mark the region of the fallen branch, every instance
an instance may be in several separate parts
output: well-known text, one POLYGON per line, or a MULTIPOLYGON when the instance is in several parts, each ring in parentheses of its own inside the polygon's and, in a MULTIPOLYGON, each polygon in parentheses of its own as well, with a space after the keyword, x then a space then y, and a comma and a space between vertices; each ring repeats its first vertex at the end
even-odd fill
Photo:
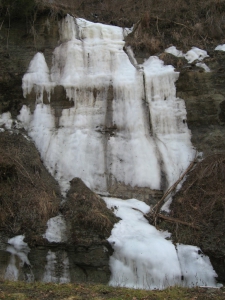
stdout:
POLYGON ((200 229, 199 227, 194 225, 194 224, 179 220, 179 219, 174 218, 166 216, 162 214, 158 214, 157 217, 166 221, 173 223, 177 223, 191 227, 198 230, 200 229))
POLYGON ((194 160, 189 166, 179 179, 169 188, 157 204, 152 208, 150 213, 149 214, 149 219, 153 221, 151 222, 156 226, 157 221, 157 217, 162 206, 163 206, 164 202, 164 201, 172 191, 174 191, 177 186, 183 179, 188 172, 192 169, 196 162, 196 159, 194 159, 194 160))

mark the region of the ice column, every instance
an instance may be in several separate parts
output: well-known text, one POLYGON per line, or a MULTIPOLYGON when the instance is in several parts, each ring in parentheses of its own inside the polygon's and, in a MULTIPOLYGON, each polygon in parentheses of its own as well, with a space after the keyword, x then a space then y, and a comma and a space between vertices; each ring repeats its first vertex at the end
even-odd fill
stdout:
POLYGON ((191 134, 186 123, 186 110, 184 101, 176 96, 175 82, 178 78, 179 74, 175 72, 173 66, 164 66, 162 61, 157 58, 159 57, 150 57, 143 65, 144 69, 146 94, 146 99, 149 105, 152 133, 158 150, 160 154, 162 171, 166 174, 167 186, 171 186, 181 175, 188 166, 194 157, 195 153, 191 143, 191 134))

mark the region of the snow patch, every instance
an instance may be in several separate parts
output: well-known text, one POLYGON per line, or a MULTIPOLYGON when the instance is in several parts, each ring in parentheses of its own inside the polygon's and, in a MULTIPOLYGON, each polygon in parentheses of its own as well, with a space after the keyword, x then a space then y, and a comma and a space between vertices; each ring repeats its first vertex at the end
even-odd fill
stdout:
POLYGON ((196 47, 192 47, 191 50, 190 50, 185 54, 181 51, 176 48, 175 46, 171 46, 164 51, 167 53, 169 53, 177 57, 183 57, 190 63, 194 62, 195 60, 200 61, 202 61, 204 58, 209 57, 209 56, 205 50, 200 49, 196 47))
MULTIPOLYGON (((19 272, 21 268, 25 265, 31 266, 28 258, 28 254, 30 251, 30 249, 27 244, 23 241, 24 239, 24 235, 18 235, 8 240, 8 245, 6 251, 10 253, 11 253, 9 264, 6 270, 5 275, 5 279, 10 280, 15 280, 15 281, 19 279, 19 272)), ((26 279, 29 281, 33 281, 33 278, 32 273, 28 272, 26 275, 26 279)))
POLYGON ((191 63, 196 60, 201 61, 205 58, 209 56, 205 50, 200 49, 196 47, 192 47, 192 49, 187 52, 184 57, 185 57, 185 59, 189 62, 187 63, 191 63))
POLYGON ((68 241, 67 240, 67 233, 66 223, 63 217, 63 216, 60 215, 49 219, 47 223, 48 229, 47 227, 46 233, 42 236, 45 238, 50 242, 60 243, 68 241))
POLYGON ((162 289, 172 285, 189 286, 216 286, 215 276, 217 276, 210 263, 209 259, 201 253, 198 247, 183 245, 177 245, 177 250, 171 241, 165 239, 169 237, 168 232, 159 231, 153 226, 149 224, 143 215, 149 211, 150 207, 144 203, 135 199, 125 200, 104 197, 108 208, 113 209, 116 216, 120 217, 122 220, 115 224, 110 236, 108 240, 114 249, 114 252, 110 259, 110 266, 112 274, 110 281, 110 285, 115 286, 123 286, 132 288, 151 289, 162 289))
POLYGON ((215 50, 220 51, 225 51, 225 44, 221 44, 223 45, 218 45, 215 49, 215 50))
POLYGON ((208 256, 206 256, 202 253, 201 249, 195 246, 178 244, 176 246, 182 274, 183 276, 183 286, 189 287, 200 286, 211 286, 216 287, 215 277, 218 277, 212 266, 208 256))
POLYGON ((196 63, 196 66, 202 68, 207 72, 210 72, 210 68, 204 63, 196 63))
POLYGON ((11 129, 13 121, 11 115, 11 113, 9 112, 7 112, 0 115, 0 126, 4 126, 7 129, 11 129))
POLYGON ((167 53, 169 53, 177 57, 184 57, 184 55, 182 51, 177 49, 175 46, 172 46, 168 48, 164 51, 167 53))

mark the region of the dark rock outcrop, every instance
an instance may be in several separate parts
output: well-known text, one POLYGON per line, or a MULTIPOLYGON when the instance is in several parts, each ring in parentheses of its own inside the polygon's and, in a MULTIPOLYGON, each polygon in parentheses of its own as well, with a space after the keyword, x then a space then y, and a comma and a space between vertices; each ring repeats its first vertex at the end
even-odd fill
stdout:
POLYGON ((67 198, 62 206, 61 211, 66 221, 68 232, 68 255, 71 267, 71 277, 75 279, 77 276, 84 281, 102 282, 107 283, 110 277, 109 262, 109 258, 113 251, 110 245, 106 239, 110 236, 114 224, 120 220, 107 208, 105 202, 98 195, 93 192, 84 184, 80 178, 74 178, 71 182, 71 187, 67 194, 67 198))

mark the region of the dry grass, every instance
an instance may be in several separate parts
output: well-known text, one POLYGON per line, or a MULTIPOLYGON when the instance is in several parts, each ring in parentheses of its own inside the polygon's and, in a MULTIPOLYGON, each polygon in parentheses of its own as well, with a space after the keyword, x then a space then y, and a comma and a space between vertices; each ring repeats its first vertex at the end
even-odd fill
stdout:
POLYGON ((192 224, 198 229, 175 223, 169 225, 166 221, 158 225, 162 228, 167 227, 172 232, 174 242, 196 245, 200 246, 204 252, 212 256, 212 258, 222 259, 223 260, 225 256, 225 236, 224 236, 225 220, 225 154, 218 154, 209 156, 202 161, 198 163, 194 170, 190 172, 180 191, 175 196, 171 208, 170 216, 192 224))
POLYGON ((224 267, 225 251, 225 234, 224 236, 225 221, 225 154, 217 154, 206 157, 203 161, 199 162, 193 170, 188 174, 187 178, 179 192, 174 196, 168 221, 166 220, 167 216, 164 218, 158 218, 158 225, 161 229, 166 230, 172 233, 172 239, 175 243, 179 243, 199 246, 205 254, 209 256, 212 264, 216 272, 217 272, 219 281, 225 281, 224 267))
POLYGON ((124 27, 130 27, 138 23, 135 33, 127 37, 126 41, 127 45, 131 46, 136 54, 141 51, 149 55, 154 55, 163 51, 172 44, 185 51, 189 50, 194 45, 203 48, 208 48, 212 49, 219 43, 225 42, 224 32, 225 28, 225 0, 198 0, 200 1, 190 0, 186 1, 180 0, 176 1, 168 0, 155 1, 157 0, 143 0, 139 1, 129 0, 122 1, 118 0, 110 1, 112 0, 90 0, 86 1, 80 0, 75 1, 71 0, 63 0, 65 1, 55 0, 51 1, 45 0, 36 0, 36 10, 35 15, 41 12, 45 11, 51 16, 58 16, 62 17, 68 13, 78 17, 82 17, 94 22, 99 22, 124 27))
POLYGON ((33 143, 28 141, 20 134, 16 135, 6 132, 0 134, 0 200, 1 204, 0 209, 0 228, 10 235, 21 234, 25 233, 27 238, 33 240, 38 239, 38 234, 45 232, 47 219, 57 214, 60 200, 60 194, 59 189, 55 181, 43 166, 38 153, 33 143))
POLYGON ((71 182, 71 188, 67 195, 67 200, 64 205, 62 209, 63 214, 68 222, 72 223, 71 224, 73 240, 76 241, 81 236, 90 235, 95 233, 102 236, 103 239, 109 236, 113 227, 114 223, 118 221, 118 218, 115 217, 112 211, 107 208, 105 202, 98 195, 93 192, 78 178, 74 178, 71 182))
POLYGON ((120 300, 124 299, 131 300, 163 300, 167 299, 180 300, 192 300, 196 299, 201 300, 220 300, 224 299, 224 288, 220 289, 193 288, 191 289, 185 288, 171 287, 164 290, 157 290, 149 291, 134 289, 112 287, 104 285, 88 284, 61 284, 47 283, 47 284, 35 282, 36 283, 12 282, 0 281, 0 299, 10 300, 14 299, 19 300, 40 300, 44 299, 53 300, 78 300, 85 299, 101 300, 105 299, 112 300, 120 300))
MULTIPOLYGON (((127 45, 133 46, 134 52, 143 51, 149 55, 153 55, 163 51, 164 49, 173 44, 185 51, 194 45, 203 48, 209 48, 213 49, 219 43, 225 42, 224 32, 225 28, 225 0, 187 0, 189 1, 179 0, 175 1, 169 0, 163 0, 159 1, 153 0, 139 0, 141 1, 127 0, 123 1, 117 0, 90 0, 86 1, 80 0, 66 0, 62 1, 58 0, 34 0, 35 4, 34 9, 30 9, 29 13, 32 20, 37 18, 43 12, 55 17, 62 17, 68 13, 78 17, 82 17, 94 22, 98 22, 125 27, 130 27, 139 22, 138 29, 135 34, 127 38, 127 45)), ((0 18, 1 16, 1 3, 0 5, 0 18)), ((15 17, 19 16, 16 11, 15 17)))

